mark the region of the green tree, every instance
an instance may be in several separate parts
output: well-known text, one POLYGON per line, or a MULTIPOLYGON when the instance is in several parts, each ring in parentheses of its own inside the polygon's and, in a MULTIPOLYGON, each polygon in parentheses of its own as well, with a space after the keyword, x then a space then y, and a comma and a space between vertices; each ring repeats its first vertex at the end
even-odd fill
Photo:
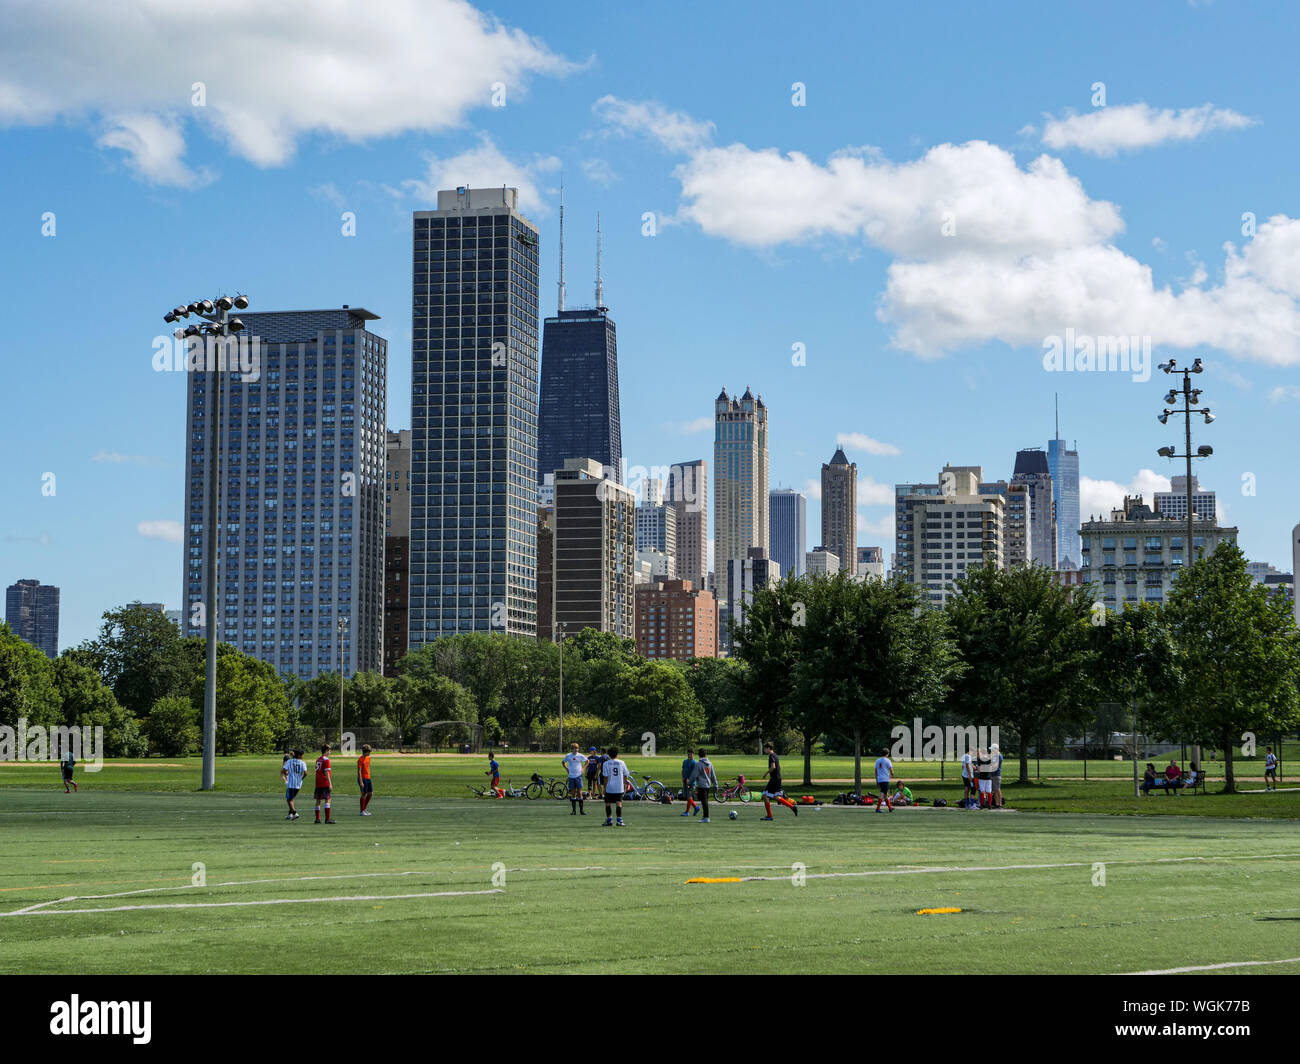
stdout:
MULTIPOLYGON (((216 688, 216 749, 221 754, 244 753, 265 753, 275 749, 288 734, 291 724, 291 712, 284 686, 272 665, 245 655, 226 643, 218 646, 216 688)), ((195 676, 188 696, 192 705, 201 706, 203 701, 204 677, 195 676)))
MULTIPOLYGON (((555 644, 524 639, 511 639, 505 644, 503 662, 504 674, 496 716, 504 729, 530 729, 542 718, 554 714, 558 701, 558 680, 560 648, 555 644)), ((567 689, 571 678, 565 675, 567 689)))
POLYGON ((357 672, 345 685, 344 700, 344 729, 365 728, 387 730, 390 726, 390 717, 397 695, 395 683, 380 672, 357 672))
POLYGON ((1091 629, 1092 605, 1087 596, 1057 584, 1051 571, 1038 565, 1001 569, 989 565, 969 571, 957 584, 957 594, 949 599, 946 611, 966 671, 953 690, 953 707, 968 720, 1013 731, 1020 737, 1019 783, 1029 782, 1027 739, 1038 738, 1049 723, 1063 719, 1083 723, 1090 707, 1091 670, 1096 656, 1091 629))
POLYGON ((1233 746, 1243 740, 1245 732, 1274 734, 1293 729, 1300 721, 1296 679, 1300 672, 1300 638, 1290 606, 1261 585, 1254 584, 1246 570, 1246 557, 1235 544, 1222 541, 1211 556, 1201 558, 1180 572, 1161 615, 1176 647, 1180 681, 1160 720, 1166 735, 1224 749, 1225 794, 1235 792, 1233 746))
POLYGON ((704 710, 706 730, 712 732, 721 720, 741 714, 745 700, 747 663, 738 657, 726 658, 698 658, 691 661, 685 675, 704 710))
POLYGON ((65 654, 53 663, 55 686, 61 703, 62 721, 66 726, 103 728, 104 752, 107 756, 140 756, 145 752, 146 746, 138 721, 121 706, 93 668, 82 663, 75 655, 65 654))
POLYGON ((137 602, 105 613, 98 638, 84 644, 79 649, 91 660, 119 703, 136 717, 144 718, 157 699, 169 694, 184 693, 192 678, 186 656, 180 650, 181 638, 176 626, 161 613, 137 602))
POLYGON ((666 662, 658 661, 642 661, 637 666, 627 669, 626 690, 618 705, 617 723, 624 729, 632 743, 639 743, 643 733, 654 733, 656 747, 667 750, 682 750, 695 742, 704 729, 703 709, 681 670, 666 662))
POLYGON ((5 622, 0 622, 0 725, 16 727, 20 718, 25 719, 29 726, 57 726, 62 720, 61 705, 53 665, 43 652, 20 639, 5 622))
POLYGON ((151 750, 164 756, 183 757, 195 752, 201 748, 200 712, 186 696, 165 696, 157 701, 151 709, 147 723, 147 731, 151 750))

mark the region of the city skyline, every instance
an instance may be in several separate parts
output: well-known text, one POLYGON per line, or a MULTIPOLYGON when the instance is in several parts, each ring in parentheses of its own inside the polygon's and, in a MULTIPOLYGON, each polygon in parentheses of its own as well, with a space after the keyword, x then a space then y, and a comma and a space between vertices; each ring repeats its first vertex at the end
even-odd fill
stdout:
MULTIPOLYGON (((485 60, 467 87, 401 82, 330 30, 312 44, 354 72, 358 106, 342 116, 310 82, 287 87, 259 69, 243 133, 220 99, 241 90, 210 63, 190 76, 97 58, 160 46, 152 31, 60 21, 57 34, 31 30, 55 5, 20 12, 13 38, 39 42, 23 53, 4 43, 16 81, 1 107, 6 289, 23 312, 11 319, 0 532, 0 576, 38 579, 62 587, 61 646, 94 636, 104 611, 136 598, 178 604, 187 530, 175 486, 185 477, 184 374, 156 369, 159 314, 174 299, 242 289, 255 310, 359 304, 382 316, 389 345, 388 429, 411 426, 411 212, 433 208, 439 188, 517 186, 545 250, 537 284, 551 303, 561 171, 569 201, 602 216, 620 332, 623 451, 630 466, 656 467, 708 451, 710 380, 749 384, 774 407, 771 480, 806 491, 811 526, 820 528, 820 501, 809 488, 833 434, 858 466, 859 543, 892 542, 892 484, 925 478, 947 461, 980 462, 993 480, 1011 477, 1014 451, 1052 436, 1052 394, 1060 393, 1061 425, 1081 452, 1080 519, 1107 512, 1128 493, 1153 498, 1181 468, 1154 455, 1176 435, 1153 420, 1164 383, 1142 373, 1044 367, 1044 341, 1054 336, 1151 335, 1153 359, 1205 357, 1207 398, 1219 419, 1194 437, 1216 451, 1198 470, 1250 558, 1289 568, 1296 477, 1283 447, 1300 395, 1294 344, 1265 323, 1291 320, 1297 295, 1274 263, 1299 211, 1292 186, 1296 102, 1271 81, 1297 13, 1281 7, 1235 14, 1216 4, 1156 15, 1107 4, 1014 24, 988 11, 952 10, 939 37, 917 11, 839 12, 836 39, 763 3, 748 14, 756 34, 781 33, 780 60, 719 53, 704 42, 729 32, 725 13, 667 4, 656 26, 691 16, 702 32, 647 70, 645 16, 584 6, 543 13, 506 1, 493 14, 528 36, 517 67, 501 78, 491 36, 460 29, 454 43, 485 60), (67 280, 75 269, 83 288, 114 293, 92 345, 66 344, 67 280), (1122 278, 1121 320, 1109 321, 1091 300, 1068 312, 1057 297, 1086 262, 1102 262, 1094 295, 1105 300, 1122 278), (101 40, 72 83, 51 78, 49 43, 101 40), (231 223, 231 240, 213 239, 203 254, 172 254, 200 216, 231 223), (874 41, 924 38, 935 65, 918 70, 874 41), (853 101, 900 96, 906 104, 866 119, 853 101), (174 86, 206 80, 212 107, 202 110, 174 86), (1069 68, 1051 59, 1050 41, 1073 41, 1069 68), (1104 28, 1122 15, 1134 30, 1120 42, 1104 28), (1243 33, 1255 43, 1250 57, 1222 46, 1243 33), (1007 73, 997 87, 978 75, 992 61, 1007 73), (495 80, 508 86, 503 107, 491 102, 495 80), (50 431, 51 408, 76 414, 50 431), (1040 293, 1036 307, 1013 301, 1019 291, 1040 293), (1236 306, 1238 338, 1223 326, 1236 306), (45 110, 22 106, 44 91, 45 110), (770 193, 756 211, 752 189, 770 193)), ((571 262, 592 260, 591 231, 570 227, 571 262)))

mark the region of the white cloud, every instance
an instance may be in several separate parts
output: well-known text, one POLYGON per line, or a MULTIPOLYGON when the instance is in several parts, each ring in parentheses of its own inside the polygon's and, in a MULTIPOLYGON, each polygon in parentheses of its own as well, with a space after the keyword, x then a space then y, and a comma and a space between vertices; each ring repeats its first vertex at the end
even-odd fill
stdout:
POLYGON ((712 122, 696 120, 684 112, 672 111, 653 101, 628 101, 609 94, 597 100, 591 109, 598 119, 606 124, 608 133, 622 136, 637 134, 649 136, 666 149, 675 153, 695 151, 710 143, 716 127, 712 122))
MULTIPOLYGON (((895 518, 892 512, 874 523, 859 512, 856 518, 857 533, 874 536, 881 540, 883 545, 892 546, 895 536, 895 518)), ((874 545, 859 542, 860 546, 874 545)))
POLYGON ((608 188, 621 179, 604 158, 591 158, 583 160, 580 165, 583 172, 589 181, 603 188, 608 188))
POLYGON ((1135 150, 1173 141, 1190 141, 1215 130, 1238 129, 1255 125, 1255 120, 1230 110, 1217 108, 1210 104, 1180 110, 1156 109, 1144 103, 1102 107, 1083 114, 1069 114, 1061 118, 1046 116, 1041 142, 1055 150, 1074 148, 1099 156, 1110 157, 1120 151, 1135 150))
POLYGON ((325 201, 338 210, 344 209, 346 201, 343 195, 333 182, 328 182, 320 185, 308 187, 306 191, 315 198, 325 201))
POLYGON ((886 505, 893 506, 896 501, 895 489, 892 485, 882 483, 869 476, 863 476, 857 480, 857 501, 859 505, 886 505))
POLYGON ((1150 267, 1115 246, 1124 224, 1115 204, 1092 199, 1059 159, 1043 154, 1022 169, 1008 151, 983 141, 937 145, 916 161, 894 164, 870 148, 844 148, 821 164, 800 153, 735 145, 716 147, 702 137, 673 132, 705 125, 677 114, 670 123, 650 104, 645 114, 621 100, 614 119, 630 128, 669 128, 660 138, 686 155, 675 171, 683 189, 677 219, 694 222, 703 232, 755 250, 818 241, 864 242, 892 254, 876 316, 891 328, 893 345, 925 358, 992 341, 1042 352, 1044 339, 1072 328, 1077 335, 1150 335, 1153 346, 1167 348, 1213 347, 1240 358, 1287 366, 1300 363, 1300 221, 1279 214, 1269 219, 1241 249, 1226 243, 1216 284, 1202 266, 1177 286, 1156 286, 1150 267))
POLYGON ((155 520, 153 521, 140 521, 137 525, 137 533, 144 537, 164 540, 169 542, 180 543, 183 538, 181 523, 174 520, 155 520))
POLYGON ((429 157, 425 178, 408 180, 402 183, 407 192, 435 205, 438 190, 454 189, 464 184, 474 188, 492 188, 504 185, 518 188, 520 209, 527 214, 546 217, 551 210, 538 187, 538 180, 544 175, 558 172, 562 163, 557 157, 536 155, 531 161, 517 162, 506 157, 487 134, 480 134, 478 145, 449 158, 429 157))
POLYGON ((879 456, 892 456, 902 454, 897 446, 880 441, 861 433, 851 432, 837 434, 837 445, 853 450, 864 451, 869 454, 879 456))
POLYGON ((813 478, 809 478, 805 480, 804 493, 809 499, 821 500, 822 496, 821 484, 819 479, 813 478))
POLYGON ((309 7, 258 0, 215 0, 199 9, 184 0, 152 0, 128 17, 107 17, 96 0, 64 0, 37 4, 8 5, 0 48, 0 124, 31 125, 96 118, 111 125, 101 144, 125 151, 131 168, 155 183, 191 186, 204 175, 184 165, 186 125, 193 122, 225 142, 233 153, 259 166, 280 165, 292 157, 302 136, 317 134, 358 142, 409 132, 437 132, 461 126, 470 111, 490 106, 494 82, 506 85, 508 106, 521 99, 535 76, 563 76, 575 67, 541 42, 460 0, 327 0, 309 7), (203 82, 206 106, 193 106, 191 85, 203 82))
POLYGON ((1268 398, 1270 402, 1276 403, 1293 400, 1300 400, 1300 386, 1294 385, 1280 385, 1272 389, 1269 393, 1268 398))
POLYGON ((1112 481, 1098 480, 1084 476, 1080 478, 1080 519, 1086 521, 1093 517, 1108 519, 1112 509, 1122 508, 1124 497, 1141 495, 1147 505, 1153 505, 1155 491, 1168 492, 1171 486, 1170 479, 1149 469, 1141 469, 1127 485, 1112 481))
POLYGON ((688 422, 666 422, 663 427, 668 431, 681 435, 693 435, 709 430, 714 426, 715 419, 711 416, 703 416, 688 422))

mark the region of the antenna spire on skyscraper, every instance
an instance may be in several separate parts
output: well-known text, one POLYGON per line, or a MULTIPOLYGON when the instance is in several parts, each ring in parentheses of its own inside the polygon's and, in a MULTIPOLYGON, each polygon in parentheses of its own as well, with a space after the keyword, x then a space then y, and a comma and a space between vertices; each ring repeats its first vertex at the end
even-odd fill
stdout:
POLYGON ((602 267, 603 245, 603 237, 601 227, 600 213, 597 212, 597 243, 595 300, 597 309, 604 308, 602 267))
POLYGON ((559 269, 558 292, 558 312, 563 312, 565 308, 565 272, 564 249, 564 193, 563 178, 561 174, 560 191, 559 228, 559 269))

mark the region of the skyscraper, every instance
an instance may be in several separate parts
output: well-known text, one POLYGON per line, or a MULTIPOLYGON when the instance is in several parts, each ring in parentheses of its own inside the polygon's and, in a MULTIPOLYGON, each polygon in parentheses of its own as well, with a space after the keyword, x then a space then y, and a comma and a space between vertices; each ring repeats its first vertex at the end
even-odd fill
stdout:
POLYGON ((51 659, 57 658, 60 598, 60 590, 57 586, 43 585, 36 579, 21 579, 6 589, 6 622, 19 638, 42 651, 51 659))
POLYGON ((715 402, 714 490, 715 494, 715 544, 714 565, 719 574, 726 573, 729 561, 746 559, 750 547, 769 548, 768 411, 762 400, 749 389, 738 399, 731 399, 724 388, 715 402))
POLYGON ((384 675, 395 678, 398 674, 397 665, 406 652, 408 643, 411 445, 411 430, 386 432, 385 511, 383 666, 384 675))
POLYGON ((1024 484, 1029 490, 1031 512, 1028 533, 1029 560, 1034 564, 1055 569, 1057 562, 1057 536, 1053 482, 1046 454, 1039 448, 1028 448, 1017 452, 1011 484, 1024 484))
POLYGON ((560 283, 556 316, 545 318, 542 349, 541 384, 538 414, 537 483, 541 484, 570 458, 591 458, 610 471, 616 482, 622 483, 622 452, 616 328, 604 304, 603 279, 601 275, 599 227, 595 307, 566 311, 563 272, 563 209, 561 205, 560 283))
POLYGON ((672 465, 669 471, 666 502, 676 510, 677 577, 690 581, 695 589, 708 589, 708 466, 704 459, 672 465))
POLYGON ((720 641, 729 650, 733 646, 731 628, 744 626, 746 608, 752 603, 755 592, 772 586, 780 581, 782 574, 779 564, 768 558, 766 548, 759 546, 753 546, 746 549, 746 557, 729 560, 719 574, 725 574, 726 607, 719 610, 720 641))
POLYGON ((532 635, 536 633, 538 238, 536 227, 518 212, 516 188, 460 189, 438 192, 438 210, 414 212, 413 223, 414 269, 412 377, 412 467, 409 644, 412 650, 448 633, 494 631, 532 635))
POLYGON ((857 468, 855 463, 850 463, 842 449, 838 447, 830 462, 821 467, 821 545, 839 559, 841 568, 855 576, 857 546, 856 503, 857 468))
POLYGON ((806 569, 806 497, 793 489, 779 488, 769 492, 769 541, 771 558, 779 564, 784 574, 803 575, 806 569))
MULTIPOLYGON (((1185 474, 1172 476, 1170 492, 1154 492, 1154 508, 1163 515, 1185 521, 1187 517, 1187 478, 1185 474)), ((1213 521, 1217 520, 1217 501, 1215 492, 1203 490, 1199 484, 1198 480, 1193 474, 1191 486, 1193 511, 1198 519, 1213 521)))
POLYGON ((1048 466, 1053 485, 1057 530, 1056 558, 1058 567, 1062 569, 1077 568, 1080 560, 1080 503, 1079 458, 1078 451, 1066 448, 1066 441, 1059 436, 1059 411, 1055 438, 1048 442, 1048 466))
POLYGON ((554 622, 572 636, 587 627, 629 638, 634 638, 635 610, 634 558, 635 554, 635 495, 607 475, 601 464, 589 459, 570 459, 555 473, 554 534, 554 622))
MULTIPOLYGON (((222 394, 219 601, 223 602, 218 638, 286 673, 306 679, 341 668, 346 675, 380 668, 383 610, 386 341, 367 328, 378 315, 346 305, 335 309, 240 314, 257 357, 253 373, 220 372, 222 394), (339 619, 346 621, 340 652, 339 619)), ((206 511, 210 437, 206 420, 211 373, 188 373, 188 468, 186 474, 186 554, 183 565, 185 611, 192 624, 206 591, 206 511)))

